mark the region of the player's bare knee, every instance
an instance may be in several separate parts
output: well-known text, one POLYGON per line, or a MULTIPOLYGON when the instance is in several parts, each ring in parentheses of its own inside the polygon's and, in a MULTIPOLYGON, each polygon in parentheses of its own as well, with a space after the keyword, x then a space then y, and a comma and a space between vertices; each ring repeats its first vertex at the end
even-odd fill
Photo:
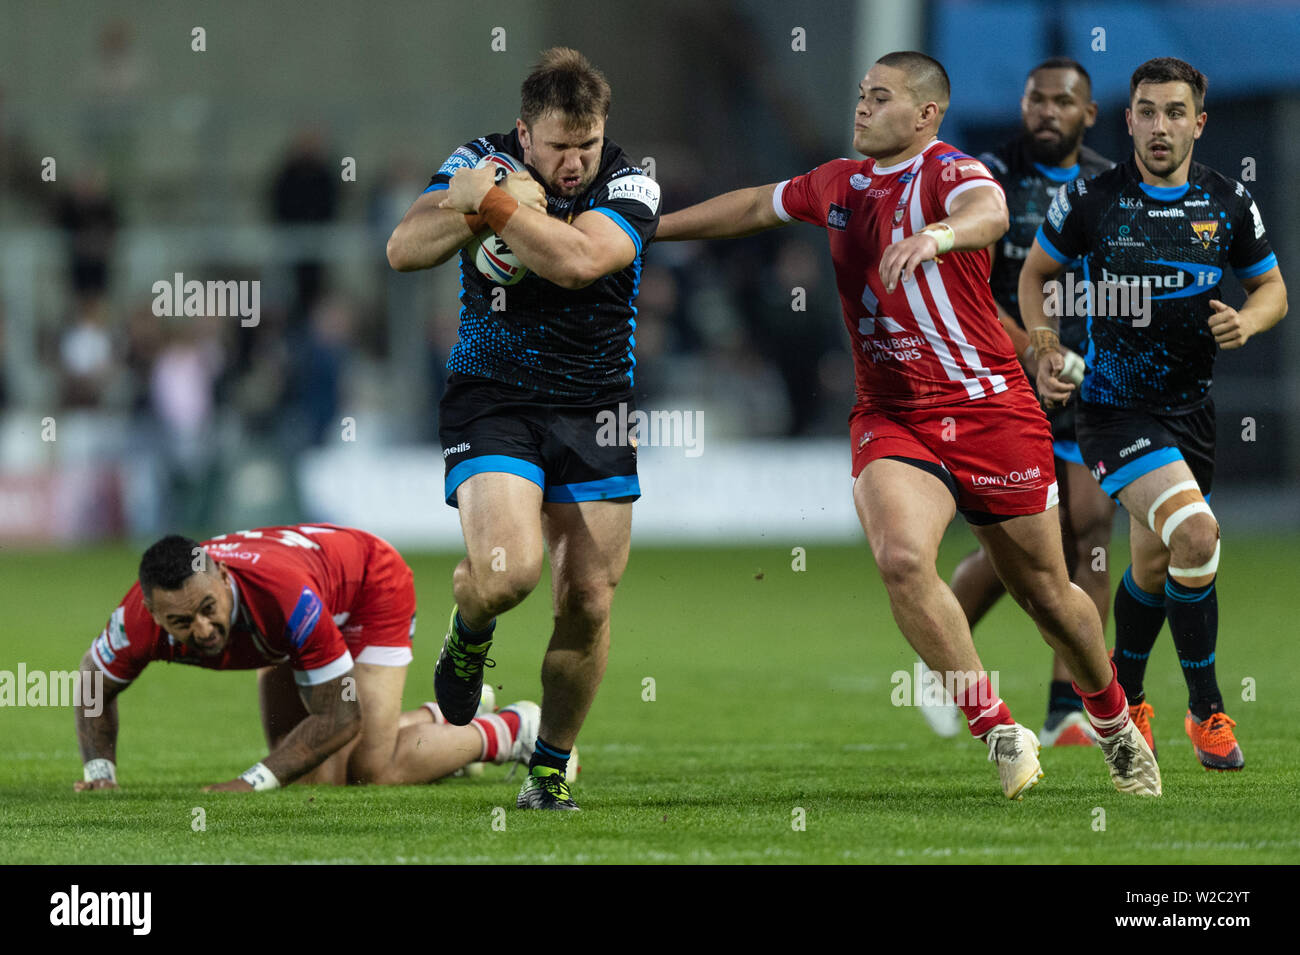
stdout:
POLYGON ((511 609, 520 603, 536 588, 541 576, 541 559, 522 558, 513 563, 507 560, 495 564, 491 561, 474 563, 471 568, 472 589, 483 612, 489 616, 496 616, 511 609))
POLYGON ((1211 514, 1196 514, 1181 524, 1170 538, 1170 568, 1200 567, 1210 562, 1219 546, 1219 526, 1211 514))
POLYGON ((610 618, 614 589, 612 585, 587 583, 571 585, 558 594, 555 612, 557 625, 573 635, 588 635, 593 642, 610 618))
POLYGON ((922 586, 928 577, 936 574, 934 566, 918 549, 907 544, 886 544, 876 551, 875 558, 882 580, 891 596, 902 596, 922 586))

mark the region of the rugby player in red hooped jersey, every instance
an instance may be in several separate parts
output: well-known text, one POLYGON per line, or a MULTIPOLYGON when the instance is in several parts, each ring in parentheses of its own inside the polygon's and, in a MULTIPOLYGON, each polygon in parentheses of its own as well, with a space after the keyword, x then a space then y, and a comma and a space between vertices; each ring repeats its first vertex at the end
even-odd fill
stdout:
POLYGON ((429 783, 476 761, 507 762, 529 758, 541 714, 537 704, 521 701, 496 713, 482 712, 467 726, 447 725, 434 703, 404 714, 399 709, 412 647, 416 606, 412 572, 391 544, 363 531, 325 523, 242 531, 200 543, 174 534, 157 542, 142 556, 139 577, 81 661, 82 672, 103 671, 106 700, 98 717, 77 708, 77 734, 85 768, 77 790, 116 788, 117 697, 154 660, 218 669, 259 669, 259 699, 269 754, 237 778, 207 789, 234 791, 271 789, 292 782, 402 784, 429 783))
POLYGON ((868 160, 834 160, 784 182, 735 191, 662 217, 657 240, 739 237, 799 219, 826 229, 855 360, 857 402, 850 417, 855 503, 902 633, 931 670, 943 675, 976 738, 986 741, 1006 796, 1018 799, 1042 777, 1035 734, 1015 721, 988 681, 960 606, 935 567, 939 543, 956 510, 965 516, 1010 592, 1069 667, 1118 790, 1159 796, 1162 784, 1152 753, 1129 718, 1126 701, 1105 650, 1097 609, 1082 590, 1069 582, 1062 550, 1050 428, 1000 323, 989 286, 989 246, 1008 229, 1003 191, 983 164, 936 138, 949 98, 949 79, 939 62, 918 52, 896 52, 877 60, 858 87, 853 146, 868 160))

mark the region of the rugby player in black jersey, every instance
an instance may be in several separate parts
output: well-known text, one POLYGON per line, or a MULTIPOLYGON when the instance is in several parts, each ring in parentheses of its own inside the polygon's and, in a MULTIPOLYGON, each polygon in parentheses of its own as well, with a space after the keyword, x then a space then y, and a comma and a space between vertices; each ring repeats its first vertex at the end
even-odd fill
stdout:
POLYGON ((1021 271, 1019 290, 1022 314, 1039 358, 1037 381, 1041 397, 1053 405, 1067 400, 1075 387, 1061 378, 1064 363, 1055 322, 1043 309, 1050 285, 1067 261, 1083 258, 1089 343, 1077 417, 1078 442, 1084 458, 1106 492, 1120 501, 1130 515, 1132 561, 1115 596, 1116 643, 1115 660, 1134 718, 1155 751, 1143 686, 1144 665, 1167 618, 1190 697, 1184 725, 1198 759, 1207 769, 1240 770, 1245 763, 1215 677, 1218 610, 1215 583, 1220 552, 1219 526, 1210 507, 1215 441, 1212 371, 1218 349, 1235 349, 1279 322, 1286 312, 1286 289, 1257 206, 1244 185, 1192 161, 1193 144, 1205 130, 1206 77, 1181 59, 1161 58, 1142 63, 1132 76, 1126 118, 1135 154, 1111 171, 1061 187, 1021 271), (1219 283, 1225 267, 1232 267, 1247 295, 1237 309, 1224 302, 1219 283))
MULTIPOLYGON (((1010 219, 1009 231, 993 246, 990 283, 1000 318, 1032 382, 1036 361, 1020 319, 1018 285, 1020 268, 1058 188, 1067 181, 1094 176, 1115 164, 1082 144, 1085 132, 1094 125, 1098 107, 1092 99, 1090 75, 1079 62, 1065 57, 1054 57, 1039 64, 1028 75, 1021 103, 1022 133, 996 150, 979 156, 1004 188, 1010 219)), ((1050 412, 1063 538, 1070 577, 1095 602, 1104 630, 1109 613, 1110 585, 1105 552, 1109 542, 1116 507, 1082 463, 1074 431, 1074 402, 1050 412)), ((1058 655, 1053 660, 1045 723, 1037 735, 1043 745, 1092 745, 1096 741, 1067 667, 1058 655)), ((1007 591, 982 548, 967 555, 952 573, 951 586, 972 629, 1007 591)), ((1076 376, 1082 376, 1086 334, 1082 317, 1062 318, 1061 339, 1076 376)), ((929 723, 942 736, 958 735, 965 722, 954 704, 921 708, 929 723)))
POLYGON ((628 560, 632 503, 639 495, 634 440, 613 441, 599 425, 603 412, 627 421, 632 403, 634 307, 644 253, 658 225, 659 186, 604 135, 611 94, 606 79, 577 50, 549 49, 522 85, 520 114, 511 132, 474 139, 453 151, 393 233, 387 248, 389 263, 400 272, 437 266, 460 252, 462 290, 459 338, 448 359, 449 383, 440 406, 440 440, 445 451, 447 503, 459 507, 467 555, 454 572, 455 605, 434 680, 439 705, 450 723, 465 724, 475 715, 496 618, 522 601, 539 583, 545 548, 552 566, 555 625, 541 670, 543 692, 540 735, 517 805, 521 808, 577 809, 565 781, 566 762, 606 668, 611 600, 628 560), (476 235, 495 231, 531 273, 511 288, 498 287, 480 273, 465 248, 476 235), (506 153, 528 167, 496 185, 492 168, 475 169, 478 160, 494 152, 506 153))

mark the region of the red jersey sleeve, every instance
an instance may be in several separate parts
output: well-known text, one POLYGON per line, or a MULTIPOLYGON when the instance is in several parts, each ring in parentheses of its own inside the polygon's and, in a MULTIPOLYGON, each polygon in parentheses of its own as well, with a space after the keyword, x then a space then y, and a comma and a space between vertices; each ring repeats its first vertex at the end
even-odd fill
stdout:
POLYGON ((838 159, 823 164, 804 174, 778 183, 773 196, 773 207, 779 219, 788 222, 796 219, 826 228, 827 202, 823 197, 827 184, 846 168, 858 166, 852 160, 838 159))
POLYGON ((289 645, 290 662, 295 674, 295 683, 304 686, 320 684, 344 675, 353 668, 353 660, 337 624, 332 618, 327 607, 314 586, 307 584, 283 595, 281 604, 286 622, 285 637, 289 645))
POLYGON ((956 197, 976 188, 995 188, 1006 199, 1002 187, 984 163, 958 150, 948 150, 937 155, 932 162, 938 167, 924 178, 928 186, 929 197, 938 209, 943 209, 942 218, 951 214, 951 204, 956 197))
POLYGON ((144 605, 138 582, 132 588, 112 615, 103 631, 91 644, 91 656, 107 677, 118 683, 126 684, 134 680, 155 656, 160 630, 144 605))

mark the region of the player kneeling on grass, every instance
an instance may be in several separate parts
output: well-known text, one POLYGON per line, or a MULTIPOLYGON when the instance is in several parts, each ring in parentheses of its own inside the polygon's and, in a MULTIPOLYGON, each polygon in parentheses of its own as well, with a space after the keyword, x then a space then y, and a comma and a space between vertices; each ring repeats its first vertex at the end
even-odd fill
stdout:
POLYGON ((482 711, 468 726, 449 726, 433 703, 411 712, 400 712, 403 687, 412 652, 416 605, 412 572, 391 544, 361 530, 329 525, 298 525, 225 534, 201 544, 179 535, 163 538, 144 552, 137 580, 81 662, 83 672, 103 671, 105 697, 96 717, 77 707, 77 734, 85 769, 77 790, 117 788, 115 762, 119 718, 116 697, 153 661, 190 664, 214 670, 257 669, 261 716, 270 753, 236 779, 206 788, 223 792, 271 789, 291 782, 401 784, 429 783, 479 760, 503 763, 530 758, 541 714, 535 703, 519 702, 496 713, 482 711))

